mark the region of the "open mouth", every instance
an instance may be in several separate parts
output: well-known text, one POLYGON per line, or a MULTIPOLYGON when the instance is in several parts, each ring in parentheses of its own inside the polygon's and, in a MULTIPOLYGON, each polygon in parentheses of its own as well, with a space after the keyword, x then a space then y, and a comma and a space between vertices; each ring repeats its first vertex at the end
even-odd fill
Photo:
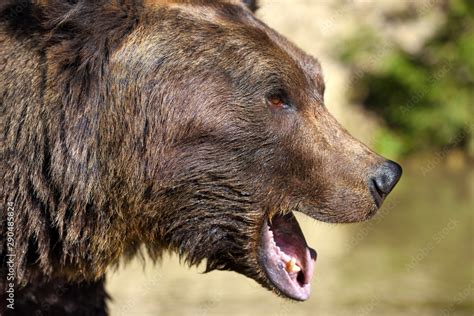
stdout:
POLYGON ((275 215, 270 221, 266 220, 262 228, 262 236, 260 248, 260 259, 268 276, 271 281, 282 293, 290 298, 303 301, 309 298, 311 291, 311 287, 310 283, 313 275, 314 264, 317 256, 316 251, 308 246, 300 227, 292 212, 284 215, 275 215))

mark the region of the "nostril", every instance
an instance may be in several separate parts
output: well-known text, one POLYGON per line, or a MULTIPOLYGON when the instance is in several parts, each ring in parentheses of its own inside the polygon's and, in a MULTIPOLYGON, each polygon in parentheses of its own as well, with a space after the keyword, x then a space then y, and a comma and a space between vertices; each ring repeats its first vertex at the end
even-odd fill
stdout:
POLYGON ((381 166, 377 169, 376 174, 373 180, 377 190, 384 195, 386 195, 391 192, 393 188, 399 180, 402 174, 402 169, 400 165, 392 161, 387 161, 381 166))
POLYGON ((382 189, 382 187, 378 181, 377 183, 377 179, 373 179, 372 182, 373 182, 373 186, 376 192, 380 197, 380 198, 384 198, 385 197, 385 193, 382 189))

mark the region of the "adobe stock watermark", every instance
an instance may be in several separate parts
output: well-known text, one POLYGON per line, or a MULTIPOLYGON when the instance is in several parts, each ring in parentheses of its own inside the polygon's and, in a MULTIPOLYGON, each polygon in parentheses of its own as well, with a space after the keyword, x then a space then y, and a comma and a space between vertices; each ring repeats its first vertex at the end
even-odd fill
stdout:
POLYGON ((210 299, 201 305, 199 307, 194 315, 197 316, 204 316, 208 315, 211 310, 215 308, 222 299, 222 294, 220 293, 216 293, 210 297, 210 299))
POLYGON ((425 176, 433 170, 448 156, 449 152, 457 146, 460 145, 463 140, 469 137, 474 134, 474 124, 468 122, 464 124, 464 128, 461 132, 454 136, 450 138, 448 144, 442 147, 440 151, 436 152, 432 158, 425 162, 421 170, 422 175, 425 176))
POLYGON ((15 257, 14 251, 15 243, 15 232, 14 234, 15 226, 14 219, 15 211, 13 202, 7 202, 7 230, 6 237, 7 245, 6 264, 7 268, 6 281, 6 287, 5 291, 6 295, 6 303, 8 309, 14 309, 15 299, 15 257))
POLYGON ((407 271, 414 270, 416 266, 428 256, 436 247, 438 245, 459 225, 460 221, 457 219, 451 218, 447 224, 440 230, 434 234, 431 238, 425 245, 425 246, 419 249, 418 250, 415 255, 412 256, 411 260, 405 267, 407 271))
POLYGON ((137 307, 140 302, 139 298, 145 295, 146 293, 151 291, 157 287, 160 283, 163 277, 163 273, 157 273, 151 278, 147 279, 147 281, 140 287, 140 291, 137 292, 136 295, 131 297, 123 304, 118 312, 118 315, 130 315, 137 307))
POLYGON ((463 289, 455 295, 452 304, 451 304, 443 309, 439 315, 442 316, 446 316, 453 315, 456 311, 456 306, 461 304, 465 301, 471 297, 474 292, 474 281, 471 281, 468 286, 463 289))

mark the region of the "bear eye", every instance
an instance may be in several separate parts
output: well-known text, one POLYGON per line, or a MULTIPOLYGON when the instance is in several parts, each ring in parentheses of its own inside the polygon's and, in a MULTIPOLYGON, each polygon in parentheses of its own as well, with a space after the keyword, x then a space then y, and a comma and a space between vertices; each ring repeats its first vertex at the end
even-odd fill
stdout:
POLYGON ((268 97, 268 103, 271 108, 280 109, 288 109, 291 107, 285 101, 282 97, 278 96, 272 96, 268 97))

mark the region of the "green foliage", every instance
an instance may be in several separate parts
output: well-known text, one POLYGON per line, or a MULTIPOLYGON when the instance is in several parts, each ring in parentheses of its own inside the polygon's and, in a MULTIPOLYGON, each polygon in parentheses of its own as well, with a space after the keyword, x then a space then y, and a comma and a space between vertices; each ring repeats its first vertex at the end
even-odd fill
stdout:
POLYGON ((349 63, 359 73, 363 70, 362 74, 354 84, 354 98, 368 109, 377 113, 385 120, 386 126, 379 134, 375 144, 381 152, 394 156, 405 155, 424 150, 444 150, 452 148, 460 148, 467 153, 472 149, 472 135, 474 123, 474 2, 469 0, 455 0, 445 3, 446 22, 418 53, 412 55, 397 47, 388 48, 369 68, 361 62, 361 53, 366 49, 374 53, 374 48, 381 45, 370 31, 359 32, 358 36, 345 43, 344 48, 341 52, 341 59, 349 63))

